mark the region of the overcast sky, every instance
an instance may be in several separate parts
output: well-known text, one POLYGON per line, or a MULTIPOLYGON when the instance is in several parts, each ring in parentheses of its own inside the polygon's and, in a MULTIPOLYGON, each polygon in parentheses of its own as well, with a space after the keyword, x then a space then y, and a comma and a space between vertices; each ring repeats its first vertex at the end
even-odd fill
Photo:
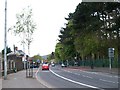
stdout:
MULTIPOLYGON (((63 27, 64 27, 64 23, 66 23, 66 20, 63 18, 67 17, 70 12, 74 12, 76 8, 76 6, 82 1, 80 0, 7 0, 7 29, 14 25, 15 25, 16 19, 16 14, 21 12, 25 7, 26 9, 28 5, 29 6, 33 9, 33 19, 37 26, 37 28, 35 32, 34 33, 33 38, 33 42, 31 43, 30 50, 30 55, 32 56, 37 54, 44 55, 50 54, 51 52, 55 50, 55 46, 57 42, 58 36, 60 34, 59 32, 62 26, 63 27)), ((5 7, 4 2, 6 0, 0 0, 0 42, 0 52, 4 47, 4 5, 5 7)), ((15 37, 12 33, 7 33, 7 44, 12 50, 13 52, 13 46, 14 44, 19 47, 17 48, 23 50, 23 46, 19 44, 21 43, 20 42, 19 37, 15 37)), ((27 50, 25 51, 27 54, 27 50)), ((27 49, 27 47, 25 48, 27 49)))

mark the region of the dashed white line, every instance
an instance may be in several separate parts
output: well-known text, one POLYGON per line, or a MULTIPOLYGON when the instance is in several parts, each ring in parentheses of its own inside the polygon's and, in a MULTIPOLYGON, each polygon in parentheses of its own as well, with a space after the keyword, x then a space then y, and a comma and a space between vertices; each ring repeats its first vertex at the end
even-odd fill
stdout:
MULTIPOLYGON (((72 71, 63 70, 63 71, 75 74, 75 75, 79 75, 81 74, 70 72, 72 71)), ((92 77, 84 75, 81 76, 86 77, 92 79, 94 79, 92 77)))
POLYGON ((105 82, 115 83, 119 83, 117 82, 115 82, 102 79, 98 79, 105 82))
POLYGON ((98 90, 103 90, 105 89, 101 89, 101 88, 90 85, 78 82, 70 79, 62 76, 54 72, 50 69, 50 72, 57 76, 57 77, 61 78, 70 82, 84 86, 91 88, 100 89, 98 90))
POLYGON ((86 77, 92 79, 94 79, 92 77, 84 75, 81 76, 86 77))
MULTIPOLYGON (((91 72, 80 70, 80 71, 93 74, 99 74, 104 76, 113 77, 119 78, 120 77, 116 76, 104 75, 100 73, 95 72, 91 72)), ((113 83, 117 83, 118 84, 120 82, 115 82, 102 79, 98 79, 105 82, 113 83)), ((70 72, 72 71, 62 70, 64 71, 75 74, 75 75, 79 75, 81 74, 70 72)), ((89 76, 83 75, 81 76, 86 77, 92 79, 94 78, 89 76)))
POLYGON ((72 72, 64 70, 65 71, 71 73, 72 73, 72 72))
POLYGON ((80 70, 82 72, 94 74, 105 76, 107 77, 111 77, 112 79, 112 77, 116 78, 120 78, 119 76, 116 76, 106 75, 110 73, 104 73, 104 74, 101 72, 92 72, 80 70))
POLYGON ((79 75, 81 74, 75 73, 73 74, 78 75, 79 75))

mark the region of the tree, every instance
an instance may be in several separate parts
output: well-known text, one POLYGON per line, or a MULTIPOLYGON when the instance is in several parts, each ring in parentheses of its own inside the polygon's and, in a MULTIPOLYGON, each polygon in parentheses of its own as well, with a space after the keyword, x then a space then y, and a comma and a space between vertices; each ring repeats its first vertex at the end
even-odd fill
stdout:
POLYGON ((33 22, 32 17, 32 10, 28 5, 28 8, 27 9, 23 9, 23 11, 22 12, 17 14, 16 17, 17 20, 15 26, 11 27, 9 30, 13 32, 14 32, 14 34, 19 36, 20 38, 21 36, 21 43, 24 47, 24 44, 26 44, 28 48, 28 54, 30 54, 30 45, 33 39, 32 36, 34 32, 34 31, 36 28, 36 24, 33 22))
POLYGON ((39 55, 34 55, 33 58, 35 61, 39 60, 37 59, 42 60, 42 57, 38 54, 39 55))
MULTIPOLYGON (((10 47, 6 47, 7 53, 5 54, 11 53, 12 52, 10 47)), ((2 56, 4 56, 4 48, 2 51, 2 56)))
POLYGON ((108 58, 108 48, 111 47, 115 48, 116 52, 115 53, 115 58, 116 58, 118 54, 118 58, 119 58, 120 48, 119 50, 120 44, 119 45, 120 35, 120 21, 119 23, 120 15, 120 7, 119 2, 114 2, 116 3, 110 2, 97 2, 95 3, 83 2, 79 4, 78 5, 76 8, 74 13, 70 13, 68 17, 69 18, 65 18, 68 22, 65 28, 62 28, 61 32, 60 30, 61 35, 59 35, 60 41, 59 43, 62 45, 64 51, 65 52, 60 54, 64 54, 66 60, 68 56, 69 57, 73 57, 75 53, 79 54, 80 57, 81 55, 83 59, 93 60, 94 59, 102 59, 108 58), (69 52, 72 52, 73 55, 69 54, 69 52), (72 46, 72 50, 71 48, 72 46))

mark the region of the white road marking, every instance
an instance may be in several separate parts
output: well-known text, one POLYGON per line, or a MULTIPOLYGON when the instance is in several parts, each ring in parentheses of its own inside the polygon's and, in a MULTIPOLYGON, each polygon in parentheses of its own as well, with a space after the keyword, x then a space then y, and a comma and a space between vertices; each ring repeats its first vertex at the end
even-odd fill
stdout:
MULTIPOLYGON (((63 71, 75 74, 75 75, 79 75, 81 74, 70 72, 72 71, 63 70, 63 71)), ((81 76, 86 77, 92 79, 94 79, 92 77, 84 75, 81 76)))
POLYGON ((93 79, 92 77, 84 75, 81 76, 93 79))
POLYGON ((77 84, 91 88, 100 89, 98 90, 103 90, 105 89, 101 89, 101 88, 90 85, 78 82, 70 79, 62 76, 54 72, 50 69, 50 72, 57 76, 58 77, 71 82, 77 84))
MULTIPOLYGON (((97 74, 99 74, 105 76, 112 77, 116 77, 117 79, 117 76, 104 75, 100 72, 99 73, 95 72, 91 72, 80 70, 80 71, 88 73, 97 74)), ((98 79, 105 82, 113 83, 117 83, 118 84, 120 82, 115 82, 102 79, 98 79)), ((72 73, 76 75, 80 75, 81 74, 70 72, 72 71, 62 70, 64 71, 72 73)), ((81 76, 86 77, 92 79, 94 79, 92 77, 84 75, 81 76)))
POLYGON ((16 79, 18 78, 13 78, 16 79))
POLYGON ((57 88, 49 85, 41 79, 38 79, 37 73, 38 73, 40 69, 39 67, 35 74, 35 78, 39 81, 37 82, 40 82, 44 87, 45 85, 45 88, 57 88), (41 82, 42 82, 43 83, 41 83, 41 82))
POLYGON ((75 73, 73 74, 78 75, 79 75, 81 74, 75 73))
POLYGON ((73 73, 71 71, 64 70, 62 70, 66 72, 73 73))
POLYGON ((41 71, 44 72, 50 72, 47 70, 48 71, 45 70, 41 71))
POLYGON ((105 82, 115 83, 119 83, 120 82, 115 82, 102 79, 98 79, 105 82))
POLYGON ((109 73, 96 72, 92 72, 80 70, 82 72, 94 74, 105 76, 109 77, 113 78, 111 77, 119 78, 120 78, 120 77, 116 76, 106 75, 109 74, 109 73))

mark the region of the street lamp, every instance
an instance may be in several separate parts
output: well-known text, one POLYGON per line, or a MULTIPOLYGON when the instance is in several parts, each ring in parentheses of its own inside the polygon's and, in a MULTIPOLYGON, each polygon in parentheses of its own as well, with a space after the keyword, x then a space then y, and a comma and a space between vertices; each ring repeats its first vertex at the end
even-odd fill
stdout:
POLYGON ((7 77, 7 54, 6 56, 7 50, 6 51, 7 41, 7 0, 5 0, 5 26, 4 39, 4 78, 6 81, 7 77))

